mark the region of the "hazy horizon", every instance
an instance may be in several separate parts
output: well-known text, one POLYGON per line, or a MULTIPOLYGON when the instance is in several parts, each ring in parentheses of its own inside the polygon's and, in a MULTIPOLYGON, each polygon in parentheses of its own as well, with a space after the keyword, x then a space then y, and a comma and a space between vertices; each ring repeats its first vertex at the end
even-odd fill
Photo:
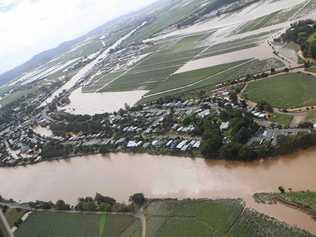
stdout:
POLYGON ((1 34, 0 41, 0 74, 4 73, 25 62, 40 52, 56 47, 62 42, 74 39, 115 18, 142 8, 157 0, 109 0, 105 1, 97 0, 69 0, 65 1, 59 0, 52 1, 46 0, 0 0, 0 30, 1 34))

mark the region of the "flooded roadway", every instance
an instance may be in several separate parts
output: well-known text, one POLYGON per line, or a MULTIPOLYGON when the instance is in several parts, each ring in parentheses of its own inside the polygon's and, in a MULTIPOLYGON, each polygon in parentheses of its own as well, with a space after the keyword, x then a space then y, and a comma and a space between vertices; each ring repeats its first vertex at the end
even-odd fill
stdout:
POLYGON ((74 204, 79 196, 92 196, 97 192, 113 197, 120 201, 127 201, 130 194, 142 192, 149 197, 206 198, 242 198, 246 200, 248 206, 266 214, 270 215, 290 224, 294 224, 316 234, 316 222, 309 216, 297 210, 281 205, 268 205, 256 204, 252 198, 252 194, 259 192, 275 192, 281 186, 295 190, 316 190, 316 149, 311 149, 293 155, 285 156, 280 159, 249 163, 217 161, 207 161, 200 159, 181 158, 166 156, 120 154, 112 154, 108 156, 94 155, 63 161, 44 162, 31 166, 6 169, 0 169, 0 194, 5 197, 23 201, 38 200, 52 200, 63 199, 74 204))

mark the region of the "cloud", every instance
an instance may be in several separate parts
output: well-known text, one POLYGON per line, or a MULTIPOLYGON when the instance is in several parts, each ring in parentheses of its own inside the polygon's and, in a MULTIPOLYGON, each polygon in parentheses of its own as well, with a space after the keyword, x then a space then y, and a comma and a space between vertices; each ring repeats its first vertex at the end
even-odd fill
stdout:
POLYGON ((0 0, 0 30, 0 73, 25 61, 35 54, 50 48, 55 47, 62 42, 79 36, 115 17, 137 9, 155 0, 0 0))
POLYGON ((0 12, 4 13, 12 10, 16 7, 17 7, 17 5, 22 1, 16 0, 2 0, 0 3, 0 12))

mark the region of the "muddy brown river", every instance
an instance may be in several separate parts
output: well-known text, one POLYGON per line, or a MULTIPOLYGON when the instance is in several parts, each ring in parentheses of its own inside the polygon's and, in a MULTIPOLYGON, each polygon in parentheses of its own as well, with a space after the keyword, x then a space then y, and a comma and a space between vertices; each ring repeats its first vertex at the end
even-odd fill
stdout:
POLYGON ((5 197, 23 201, 38 200, 53 200, 62 199, 74 203, 79 196, 92 196, 97 192, 113 197, 120 201, 126 201, 131 193, 142 192, 150 197, 205 198, 242 198, 246 200, 248 206, 254 208, 259 211, 277 218, 282 221, 292 224, 316 234, 316 222, 309 216, 299 211, 280 204, 274 205, 268 205, 256 204, 252 198, 252 194, 259 192, 269 192, 278 191, 279 185, 296 190, 316 190, 316 148, 272 160, 249 163, 217 161, 206 161, 202 159, 194 159, 165 156, 118 154, 113 154, 106 156, 97 155, 73 158, 69 160, 46 162, 26 167, 10 168, 0 168, 0 194, 5 197))

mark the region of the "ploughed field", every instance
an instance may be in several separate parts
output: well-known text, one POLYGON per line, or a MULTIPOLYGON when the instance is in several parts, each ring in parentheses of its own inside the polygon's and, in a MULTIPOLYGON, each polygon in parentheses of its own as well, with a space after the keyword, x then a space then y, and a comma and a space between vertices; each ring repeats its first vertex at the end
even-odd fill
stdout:
POLYGON ((316 104, 316 96, 315 92, 316 86, 316 79, 314 76, 302 73, 289 73, 249 83, 246 89, 243 94, 243 97, 255 102, 266 101, 274 107, 281 108, 295 108, 307 106, 312 106, 316 104))

